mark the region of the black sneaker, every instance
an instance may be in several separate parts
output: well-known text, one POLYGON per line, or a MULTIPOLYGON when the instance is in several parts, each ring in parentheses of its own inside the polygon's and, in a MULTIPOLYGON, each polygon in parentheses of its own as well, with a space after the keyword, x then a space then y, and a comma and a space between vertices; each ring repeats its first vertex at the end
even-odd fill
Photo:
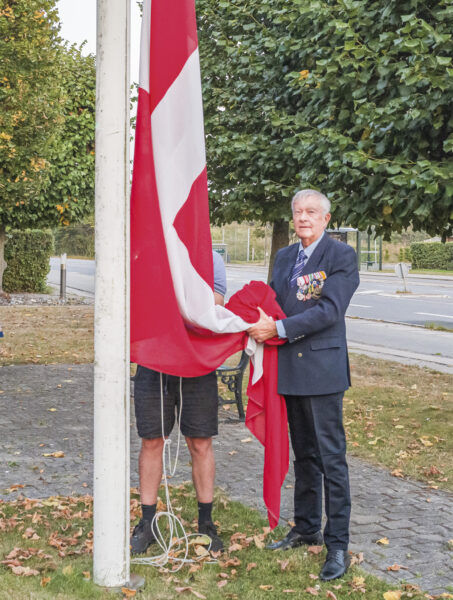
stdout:
POLYGON ((135 527, 132 534, 130 541, 131 554, 140 554, 145 553, 148 547, 157 541, 152 531, 151 526, 151 522, 142 518, 139 522, 135 527))
POLYGON ((224 551, 224 547, 222 539, 218 536, 216 527, 212 521, 208 521, 203 523, 199 524, 198 531, 200 534, 205 535, 211 538, 211 543, 209 551, 216 553, 224 551))

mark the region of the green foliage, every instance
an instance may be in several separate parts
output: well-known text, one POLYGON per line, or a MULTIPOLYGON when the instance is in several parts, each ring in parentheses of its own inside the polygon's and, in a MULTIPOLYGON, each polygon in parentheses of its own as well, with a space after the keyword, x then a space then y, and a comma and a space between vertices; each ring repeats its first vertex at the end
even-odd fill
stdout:
POLYGON ((88 224, 81 224, 79 225, 56 229, 54 232, 55 248, 55 252, 58 256, 64 253, 74 256, 80 256, 92 258, 94 257, 95 244, 94 227, 88 224))
POLYGON ((50 156, 49 181, 40 194, 40 209, 48 225, 66 225, 79 222, 94 211, 94 161, 96 81, 95 59, 93 55, 83 56, 80 49, 74 46, 66 47, 59 54, 59 72, 62 95, 60 100, 62 104, 64 121, 60 132, 51 149, 50 156))
POLYGON ((62 122, 58 73, 59 29, 56 0, 0 0, 0 59, 2 66, 2 73, 0 77, 0 101, 2 108, 0 116, 0 229, 10 226, 18 228, 35 227, 42 221, 38 198, 40 191, 49 179, 49 153, 51 144, 58 135, 62 122))
POLYGON ((239 0, 198 0, 199 34, 206 122, 208 169, 213 217, 216 223, 246 220, 272 221, 290 216, 287 200, 296 188, 311 187, 325 191, 333 202, 333 221, 364 230, 373 227, 376 234, 389 238, 391 232, 411 227, 447 237, 453 230, 453 40, 453 0, 428 1, 412 0, 389 1, 255 0, 252 4, 239 0))
POLYGON ((46 288, 46 277, 49 270, 49 262, 53 249, 53 236, 51 230, 13 230, 8 233, 5 248, 5 256, 7 264, 3 279, 4 290, 8 292, 44 292, 46 288))
POLYGON ((449 270, 453 269, 453 243, 446 243, 435 242, 431 243, 415 243, 411 244, 410 249, 412 260, 412 267, 419 269, 434 269, 449 270))

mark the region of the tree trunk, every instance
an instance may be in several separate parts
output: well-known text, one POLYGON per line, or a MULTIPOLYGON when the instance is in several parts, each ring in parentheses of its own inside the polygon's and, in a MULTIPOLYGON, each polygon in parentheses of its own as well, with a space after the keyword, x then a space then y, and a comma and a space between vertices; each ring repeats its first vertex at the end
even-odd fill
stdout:
POLYGON ((281 219, 273 222, 273 227, 272 238, 271 251, 269 263, 268 280, 268 284, 270 281, 276 252, 281 248, 287 246, 289 242, 289 222, 281 219))
POLYGON ((3 274, 6 268, 7 264, 4 258, 4 250, 6 239, 6 232, 4 228, 0 225, 0 294, 4 293, 3 292, 2 282, 3 280, 3 274))

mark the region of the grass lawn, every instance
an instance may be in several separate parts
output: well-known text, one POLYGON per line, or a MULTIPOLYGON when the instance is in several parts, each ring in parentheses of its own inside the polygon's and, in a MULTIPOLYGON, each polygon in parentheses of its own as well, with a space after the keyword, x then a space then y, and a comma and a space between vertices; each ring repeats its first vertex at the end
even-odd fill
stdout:
POLYGON ((423 274, 436 275, 453 276, 453 271, 451 270, 447 270, 425 269, 421 269, 411 268, 410 273, 411 274, 423 274))
MULTIPOLYGON (((327 583, 319 582, 318 574, 326 553, 318 547, 303 547, 287 553, 265 551, 264 545, 270 537, 266 521, 255 511, 217 495, 215 515, 227 552, 214 563, 195 559, 205 550, 199 542, 191 544, 190 556, 195 560, 175 573, 171 567, 158 569, 147 565, 131 565, 131 571, 146 578, 146 587, 136 596, 144 600, 163 600, 191 598, 214 600, 243 600, 320 597, 341 600, 360 598, 371 600, 396 600, 400 598, 427 598, 412 585, 401 586, 390 585, 363 572, 354 564, 343 579, 327 583)), ((57 497, 37 501, 26 499, 8 503, 0 503, 0 582, 0 600, 42 600, 132 598, 135 593, 126 589, 116 593, 95 586, 92 581, 92 498, 86 497, 57 497)), ((187 532, 196 532, 193 520, 196 510, 193 488, 187 483, 171 489, 172 503, 176 512, 183 520, 187 532)), ((137 491, 133 490, 131 501, 131 519, 135 520, 139 511, 137 491)), ((280 528, 272 532, 272 537, 281 535, 284 531, 280 528)), ((152 545, 147 555, 160 554, 152 545)))

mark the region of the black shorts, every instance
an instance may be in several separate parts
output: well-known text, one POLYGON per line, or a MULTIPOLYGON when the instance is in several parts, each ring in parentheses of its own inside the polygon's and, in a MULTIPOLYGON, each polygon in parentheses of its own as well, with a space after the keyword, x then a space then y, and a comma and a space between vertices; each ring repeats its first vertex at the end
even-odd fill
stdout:
MULTIPOLYGON (((203 376, 190 378, 182 378, 182 399, 181 432, 185 437, 211 437, 218 434, 218 402, 217 379, 215 371, 203 376)), ((150 439, 162 437, 161 400, 161 382, 160 373, 138 365, 134 387, 134 398, 135 412, 138 435, 142 438, 150 439)), ((162 383, 164 415, 164 435, 168 436, 172 430, 179 412, 180 400, 180 377, 162 374, 162 383)))

